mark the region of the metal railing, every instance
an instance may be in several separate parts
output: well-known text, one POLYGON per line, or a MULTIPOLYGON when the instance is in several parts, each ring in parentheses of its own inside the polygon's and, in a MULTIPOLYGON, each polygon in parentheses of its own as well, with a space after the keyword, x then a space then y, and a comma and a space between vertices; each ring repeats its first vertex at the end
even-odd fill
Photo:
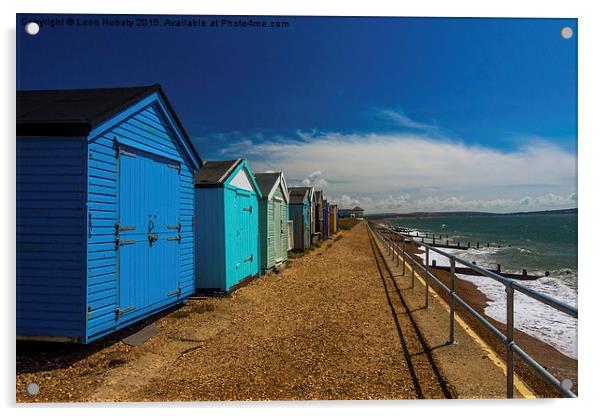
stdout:
POLYGON ((507 397, 512 398, 514 394, 514 360, 516 354, 528 365, 538 373, 559 392, 566 397, 577 397, 574 393, 515 343, 514 338, 514 292, 518 291, 555 309, 578 319, 578 309, 546 294, 535 291, 513 280, 445 252, 425 243, 411 239, 407 239, 402 235, 396 235, 401 238, 401 243, 392 240, 374 227, 373 223, 368 223, 369 228, 372 232, 385 246, 392 258, 397 260, 397 266, 401 257, 403 263, 402 268, 402 276, 405 276, 407 262, 410 266, 411 276, 411 288, 414 288, 415 273, 417 269, 422 271, 425 284, 425 307, 428 308, 429 300, 429 284, 431 280, 440 286, 443 291, 447 294, 450 312, 449 321, 449 344, 455 344, 455 316, 456 302, 463 306, 465 310, 482 324, 505 344, 506 354, 506 381, 507 397), (476 271, 504 285, 506 293, 506 335, 473 308, 455 292, 456 275, 455 270, 457 262, 476 271), (450 263, 450 288, 429 271, 429 257, 431 251, 447 257, 450 263), (406 243, 414 244, 425 248, 425 264, 419 262, 406 252, 406 243))

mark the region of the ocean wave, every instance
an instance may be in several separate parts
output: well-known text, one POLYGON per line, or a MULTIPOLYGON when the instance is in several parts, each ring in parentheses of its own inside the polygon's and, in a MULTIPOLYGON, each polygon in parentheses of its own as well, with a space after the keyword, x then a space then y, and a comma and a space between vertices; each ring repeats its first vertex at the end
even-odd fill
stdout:
MULTIPOLYGON (((524 332, 554 347, 566 355, 574 359, 578 359, 577 341, 578 323, 576 319, 517 291, 515 293, 514 322, 515 328, 524 332)), ((482 276, 463 275, 458 274, 459 278, 472 282, 488 299, 484 314, 502 323, 506 324, 506 295, 504 285, 482 276)), ((557 279, 544 277, 534 281, 525 281, 520 283, 536 291, 547 294, 572 305, 577 305, 577 295, 575 291, 557 279)))

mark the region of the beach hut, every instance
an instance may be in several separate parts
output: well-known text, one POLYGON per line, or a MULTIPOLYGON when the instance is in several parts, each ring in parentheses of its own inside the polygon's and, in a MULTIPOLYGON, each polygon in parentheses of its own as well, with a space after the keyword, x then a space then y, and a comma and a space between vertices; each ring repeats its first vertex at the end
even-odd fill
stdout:
POLYGON ((311 191, 310 192, 310 211, 309 215, 310 237, 310 246, 318 243, 318 239, 316 231, 316 193, 314 188, 310 187, 311 191))
POLYGON ((254 176, 262 194, 262 198, 259 202, 260 258, 261 269, 265 271, 271 269, 287 260, 288 254, 288 208, 289 196, 284 176, 282 172, 275 172, 271 173, 258 173, 254 176))
POLYGON ((329 223, 330 225, 329 216, 329 204, 328 200, 324 199, 323 214, 323 240, 328 240, 329 236, 329 223))
POLYGON ((315 191, 315 231, 318 240, 323 240, 324 216, 324 209, 323 211, 324 206, 323 191, 315 191))
POLYGON ((202 290, 230 291, 241 285, 244 281, 257 275, 260 270, 259 241, 259 207, 258 201, 262 194, 245 160, 238 159, 222 161, 208 161, 195 176, 195 228, 198 237, 195 242, 196 256, 196 288, 202 290))
POLYGON ((330 212, 329 213, 329 217, 330 225, 329 223, 330 230, 329 234, 332 235, 336 234, 339 230, 338 205, 332 204, 329 207, 330 212))
POLYGON ((364 211, 361 207, 357 206, 356 207, 349 209, 340 209, 339 212, 339 218, 350 218, 363 219, 364 215, 364 211))
POLYGON ((181 302, 194 291, 193 212, 194 170, 200 168, 202 162, 161 87, 155 85, 143 87, 66 90, 17 91, 17 139, 16 330, 18 339, 30 339, 87 343, 181 302))
POLYGON ((289 187, 289 217, 293 222, 293 250, 303 251, 310 248, 311 242, 311 202, 313 199, 313 187, 289 187))

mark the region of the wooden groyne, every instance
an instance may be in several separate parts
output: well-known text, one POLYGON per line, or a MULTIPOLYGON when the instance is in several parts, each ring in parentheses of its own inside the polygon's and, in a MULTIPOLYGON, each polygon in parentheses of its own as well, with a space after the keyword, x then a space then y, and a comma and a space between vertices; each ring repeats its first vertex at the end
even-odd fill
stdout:
MULTIPOLYGON (((549 271, 544 275, 538 275, 528 274, 526 269, 521 272, 523 273, 509 273, 501 271, 501 265, 497 264, 497 269, 486 269, 497 274, 504 277, 510 278, 516 280, 524 280, 529 281, 536 280, 540 278, 545 276, 549 276, 549 271)), ((458 274, 481 276, 483 275, 472 268, 466 267, 459 267, 455 266, 455 273, 458 274)), ((429 268, 450 272, 450 267, 437 265, 435 260, 433 260, 429 268)))
MULTIPOLYGON (((437 242, 442 240, 443 234, 438 237, 434 234, 427 234, 411 233, 401 227, 387 227, 385 233, 395 241, 400 241, 402 237, 411 239, 410 244, 415 244, 419 242, 425 243, 435 248, 443 248, 459 250, 467 250, 471 248, 494 247, 502 247, 498 245, 487 243, 483 245, 479 242, 471 246, 470 242, 463 246, 458 241, 455 245, 450 243, 447 239, 445 243, 437 242), (406 231, 398 230, 401 228, 406 231)), ((524 268, 521 273, 502 272, 502 265, 498 263, 496 269, 486 269, 501 276, 517 280, 536 280, 540 278, 550 276, 547 270, 543 275, 537 274, 531 274, 524 268)), ((482 274, 469 267, 455 267, 455 273, 460 274, 482 276, 482 274)), ((437 265, 434 259, 429 267, 450 272, 450 267, 437 265)))
POLYGON ((471 248, 494 247, 502 248, 501 245, 488 242, 481 244, 481 242, 477 240, 476 244, 468 242, 463 246, 459 241, 454 244, 449 242, 449 236, 445 234, 445 238, 441 233, 437 238, 437 234, 421 234, 417 232, 413 233, 409 232, 409 230, 402 227, 393 227, 392 230, 397 233, 406 237, 419 240, 421 242, 426 243, 434 247, 441 248, 445 248, 461 250, 467 250, 471 248))

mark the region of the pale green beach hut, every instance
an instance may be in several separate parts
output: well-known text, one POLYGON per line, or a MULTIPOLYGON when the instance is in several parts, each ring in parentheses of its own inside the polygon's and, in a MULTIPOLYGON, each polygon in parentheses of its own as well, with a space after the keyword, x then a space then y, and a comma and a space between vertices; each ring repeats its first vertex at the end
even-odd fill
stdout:
POLYGON ((261 263, 261 267, 263 271, 272 269, 287 260, 288 254, 288 211, 289 195, 284 176, 282 172, 272 172, 268 173, 257 173, 255 177, 262 194, 259 206, 260 253, 261 263))

